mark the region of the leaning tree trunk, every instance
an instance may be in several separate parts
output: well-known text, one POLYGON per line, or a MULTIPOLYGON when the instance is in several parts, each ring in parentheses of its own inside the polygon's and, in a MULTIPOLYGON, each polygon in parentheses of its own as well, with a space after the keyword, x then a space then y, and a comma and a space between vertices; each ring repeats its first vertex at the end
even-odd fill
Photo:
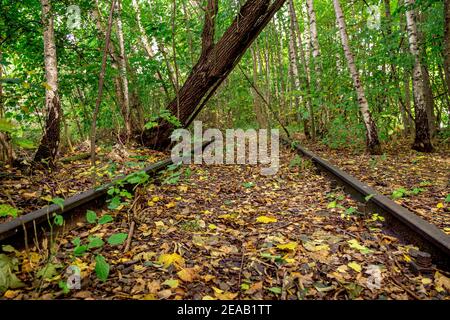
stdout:
POLYGON ((414 4, 415 0, 405 0, 405 3, 408 7, 406 13, 406 17, 408 34, 410 51, 414 58, 413 83, 413 88, 415 108, 415 140, 412 149, 423 152, 433 152, 433 147, 431 142, 429 124, 427 114, 427 110, 425 98, 425 90, 423 80, 422 68, 419 53, 417 35, 417 27, 415 21, 414 9, 412 7, 414 4))
POLYGON ((42 22, 44 29, 44 59, 45 65, 46 87, 45 101, 47 111, 45 129, 42 139, 34 158, 34 161, 38 162, 45 161, 52 166, 57 155, 60 139, 60 133, 61 111, 60 101, 58 93, 58 83, 57 58, 53 22, 53 17, 51 11, 51 5, 49 0, 41 0, 42 10, 42 22))
MULTIPOLYGON (((238 15, 217 43, 209 46, 214 41, 202 41, 203 46, 201 57, 189 75, 184 84, 179 91, 177 97, 166 108, 174 115, 179 115, 179 121, 185 126, 189 125, 201 110, 223 81, 234 68, 248 48, 274 15, 281 7, 286 0, 276 0, 271 4, 271 0, 249 0, 242 6, 238 15), (179 104, 179 110, 176 109, 179 104)), ((143 132, 142 141, 145 145, 160 149, 166 148, 170 143, 170 136, 173 126, 163 120, 157 127, 143 132)), ((205 28, 209 27, 210 18, 206 17, 205 28)), ((215 34, 204 30, 203 36, 215 34)), ((212 11, 206 10, 206 15, 212 11)))
POLYGON ((354 87, 357 94, 359 104, 366 130, 366 136, 367 150, 372 154, 381 154, 381 146, 378 137, 376 125, 372 118, 369 108, 368 102, 365 95, 364 89, 361 82, 359 74, 357 70, 353 55, 350 49, 349 41, 346 29, 346 26, 342 10, 338 0, 333 0, 334 7, 337 21, 341 37, 342 44, 353 81, 354 87))

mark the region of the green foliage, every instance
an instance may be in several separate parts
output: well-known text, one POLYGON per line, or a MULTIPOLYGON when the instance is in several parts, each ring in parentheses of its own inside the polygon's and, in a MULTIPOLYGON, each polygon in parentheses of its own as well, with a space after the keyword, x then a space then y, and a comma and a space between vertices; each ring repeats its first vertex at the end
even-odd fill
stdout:
POLYGON ((110 269, 110 267, 106 260, 103 256, 99 255, 97 255, 95 259, 96 264, 95 267, 95 271, 97 276, 101 281, 105 282, 107 279, 109 275, 110 269))
POLYGON ((18 215, 21 211, 7 204, 0 204, 0 217, 6 217, 10 216, 14 218, 18 216, 18 215))
POLYGON ((94 211, 90 210, 87 210, 86 215, 86 219, 88 223, 92 223, 91 224, 96 222, 97 220, 97 215, 94 211))
POLYGON ((98 219, 98 222, 100 225, 112 222, 113 221, 114 221, 113 217, 110 215, 104 215, 98 219))
POLYGON ((127 234, 125 233, 118 233, 110 236, 107 241, 108 241, 109 244, 113 246, 122 244, 126 239, 127 238, 127 234))

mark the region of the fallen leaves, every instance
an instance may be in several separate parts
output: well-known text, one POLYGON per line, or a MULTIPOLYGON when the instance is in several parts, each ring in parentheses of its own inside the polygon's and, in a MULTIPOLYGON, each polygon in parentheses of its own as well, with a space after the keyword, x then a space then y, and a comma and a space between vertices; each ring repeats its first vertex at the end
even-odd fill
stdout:
POLYGON ((268 224, 269 223, 273 223, 277 222, 277 219, 273 217, 264 216, 260 216, 256 218, 256 221, 260 223, 268 224))
POLYGON ((178 267, 182 267, 185 265, 185 261, 181 256, 176 253, 171 253, 173 254, 163 254, 159 256, 158 261, 159 263, 163 264, 164 267, 167 268, 173 264, 178 267))

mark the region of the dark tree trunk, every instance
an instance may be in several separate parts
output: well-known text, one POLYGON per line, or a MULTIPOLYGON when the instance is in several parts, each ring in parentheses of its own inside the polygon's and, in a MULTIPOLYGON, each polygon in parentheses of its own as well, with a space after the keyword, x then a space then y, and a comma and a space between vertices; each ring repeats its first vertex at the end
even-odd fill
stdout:
MULTIPOLYGON (((279 10, 286 0, 277 0, 270 5, 271 0, 249 0, 242 6, 238 15, 219 41, 209 49, 207 55, 202 55, 178 93, 177 97, 168 106, 168 110, 175 115, 179 115, 179 120, 184 126, 188 126, 195 117, 198 114, 215 91, 234 68, 248 48, 271 19, 275 13, 279 10), (177 111, 177 104, 179 104, 179 108, 177 111)), ((170 136, 173 126, 166 122, 161 122, 158 127, 151 130, 144 131, 142 135, 142 141, 144 145, 158 149, 164 149, 168 147, 170 143, 170 136)), ((210 35, 209 31, 203 34, 210 35)), ((208 29, 208 23, 204 26, 208 29)))

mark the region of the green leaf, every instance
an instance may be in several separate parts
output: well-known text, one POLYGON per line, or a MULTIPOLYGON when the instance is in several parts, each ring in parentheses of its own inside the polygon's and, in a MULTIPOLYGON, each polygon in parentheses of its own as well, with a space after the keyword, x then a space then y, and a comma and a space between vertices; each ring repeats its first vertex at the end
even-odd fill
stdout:
POLYGON ((0 132, 6 132, 10 133, 14 131, 15 126, 9 121, 3 118, 0 118, 0 132))
POLYGON ((17 258, 11 258, 4 254, 0 254, 0 295, 5 291, 9 289, 9 288, 13 289, 23 287, 25 286, 16 276, 13 272, 14 270, 18 271, 18 265, 19 263, 17 258))
POLYGON ((117 196, 113 197, 110 201, 109 206, 108 204, 108 209, 113 210, 119 207, 121 203, 121 201, 120 197, 117 196))
POLYGON ((77 237, 72 240, 72 244, 74 244, 76 246, 80 246, 81 244, 81 239, 78 237, 77 237))
POLYGON ((50 201, 53 203, 57 205, 62 209, 63 209, 64 205, 64 199, 57 197, 55 198, 54 198, 50 201))
POLYGON ((103 224, 105 224, 113 221, 113 217, 110 215, 105 215, 101 217, 98 221, 98 223, 102 225, 103 224))
POLYGON ((96 262, 95 269, 96 274, 99 279, 104 282, 106 281, 109 275, 110 267, 103 256, 99 255, 97 255, 95 259, 96 262))
POLYGON ((55 225, 60 226, 62 226, 64 222, 64 219, 62 215, 55 215, 54 217, 54 221, 55 225))
POLYGON ((97 237, 92 237, 89 239, 88 248, 88 249, 99 248, 103 246, 104 245, 104 241, 101 238, 97 237))
POLYGON ((0 204, 0 217, 5 217, 10 216, 15 218, 21 211, 7 204, 0 204))
POLYGON ((97 215, 94 211, 90 210, 87 210, 86 215, 86 219, 88 223, 95 223, 97 220, 97 215))
POLYGON ((445 202, 450 203, 450 194, 448 194, 445 199, 445 202))
POLYGON ((16 252, 15 248, 13 246, 9 245, 3 245, 2 248, 3 251, 9 253, 16 252))
POLYGON ((83 245, 75 247, 74 251, 74 255, 77 256, 82 256, 88 249, 89 248, 85 245, 83 245))
POLYGON ((68 286, 66 281, 61 280, 61 281, 58 282, 58 287, 62 290, 64 294, 68 294, 70 291, 69 287, 68 286))
POLYGON ((115 245, 119 245, 123 243, 126 239, 128 235, 125 233, 118 233, 110 236, 107 241, 108 241, 109 244, 114 246, 115 245))
POLYGON ((254 183, 252 182, 248 182, 241 184, 246 188, 250 188, 254 186, 254 183))
POLYGON ((279 287, 270 287, 272 288, 268 288, 268 291, 272 292, 276 294, 280 294, 282 293, 282 289, 279 287))
POLYGON ((336 208, 337 204, 337 202, 335 201, 330 202, 327 206, 327 208, 336 208))
POLYGON ((39 271, 36 276, 45 279, 51 279, 57 275, 58 275, 58 273, 57 269, 62 267, 58 263, 58 265, 50 263, 46 265, 41 269, 39 271))
POLYGON ((376 195, 374 194, 370 194, 365 197, 365 201, 367 202, 376 195))

